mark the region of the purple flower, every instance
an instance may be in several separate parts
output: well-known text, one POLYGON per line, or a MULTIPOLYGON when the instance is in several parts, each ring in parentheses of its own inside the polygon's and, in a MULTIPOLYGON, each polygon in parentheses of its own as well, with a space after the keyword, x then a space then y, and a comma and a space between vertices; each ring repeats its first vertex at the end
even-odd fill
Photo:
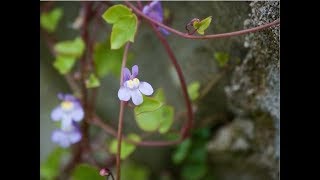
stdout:
MULTIPOLYGON (((152 1, 151 3, 145 6, 144 7, 142 12, 146 15, 155 20, 162 23, 163 21, 163 10, 160 2, 158 1, 152 1)), ((158 27, 161 32, 165 35, 169 35, 170 33, 165 29, 161 27, 158 27)))
POLYGON ((70 146, 70 145, 78 142, 81 140, 81 136, 82 137, 78 127, 77 126, 75 122, 74 121, 68 130, 66 130, 58 129, 54 131, 53 131, 51 139, 53 142, 59 144, 60 146, 65 148, 70 146))
POLYGON ((118 96, 120 100, 125 101, 129 101, 132 97, 132 101, 135 105, 139 105, 143 102, 143 98, 142 94, 146 95, 150 95, 153 93, 153 89, 151 85, 149 83, 145 82, 140 82, 138 78, 136 78, 138 74, 138 67, 139 66, 135 65, 132 68, 132 74, 131 74, 129 69, 128 68, 124 68, 122 72, 123 76, 123 83, 120 88, 118 92, 118 96))
POLYGON ((52 111, 51 115, 51 119, 54 121, 60 121, 61 119, 61 126, 62 130, 66 130, 70 129, 71 125, 72 125, 72 121, 80 122, 83 118, 84 116, 84 112, 82 107, 78 99, 71 95, 67 94, 63 95, 64 94, 58 94, 58 98, 63 101, 61 103, 61 104, 52 111))

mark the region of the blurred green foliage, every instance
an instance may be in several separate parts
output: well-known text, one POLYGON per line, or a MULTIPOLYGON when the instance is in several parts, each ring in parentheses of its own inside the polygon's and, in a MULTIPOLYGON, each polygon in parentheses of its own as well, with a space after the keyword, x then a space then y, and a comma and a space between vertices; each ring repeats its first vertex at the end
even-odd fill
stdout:
POLYGON ((208 174, 207 152, 205 147, 210 136, 210 129, 208 128, 202 128, 193 132, 191 138, 187 139, 177 146, 176 150, 175 151, 172 156, 172 160, 174 164, 178 165, 181 169, 181 174, 182 178, 188 180, 205 179, 207 178, 204 178, 211 174, 208 174))
POLYGON ((58 24, 63 15, 63 12, 61 8, 55 8, 49 12, 45 12, 41 13, 40 19, 40 23, 41 27, 45 29, 47 32, 52 33, 56 30, 58 24))
POLYGON ((61 162, 63 157, 69 153, 67 149, 62 149, 64 148, 57 147, 49 154, 47 158, 40 166, 40 178, 44 180, 54 180, 60 173, 61 162))
POLYGON ((105 177, 101 176, 100 177, 99 170, 97 168, 88 164, 80 164, 76 166, 76 167, 73 171, 71 176, 71 180, 105 180, 105 177))
POLYGON ((188 93, 191 100, 194 101, 199 97, 200 82, 196 81, 191 83, 190 83, 187 88, 188 93))
POLYGON ((143 130, 149 132, 159 131, 161 133, 165 133, 170 129, 173 122, 174 116, 174 108, 171 106, 165 104, 165 97, 162 89, 158 89, 155 93, 154 97, 148 97, 144 96, 144 102, 140 105, 135 107, 134 110, 135 118, 138 126, 143 130))
MULTIPOLYGON (((129 155, 133 153, 136 148, 136 145, 130 143, 125 141, 126 140, 122 140, 121 145, 121 159, 126 159, 129 155)), ((117 139, 113 139, 115 140, 112 140, 109 146, 109 149, 110 153, 117 154, 117 147, 118 143, 117 139)), ((141 140, 141 139, 138 135, 134 134, 128 134, 127 138, 135 142, 140 142, 141 140)))
POLYGON ((215 59, 218 63, 219 67, 223 67, 228 63, 229 59, 229 54, 224 52, 216 52, 215 54, 214 52, 214 57, 215 59))

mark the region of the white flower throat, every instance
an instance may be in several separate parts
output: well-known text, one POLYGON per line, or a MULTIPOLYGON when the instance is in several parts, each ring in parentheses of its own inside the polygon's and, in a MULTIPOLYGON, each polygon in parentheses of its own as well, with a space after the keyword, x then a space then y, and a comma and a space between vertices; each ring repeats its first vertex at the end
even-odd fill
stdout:
POLYGON ((125 82, 126 86, 131 89, 135 89, 139 87, 140 82, 139 79, 135 78, 133 79, 131 81, 131 79, 125 82))

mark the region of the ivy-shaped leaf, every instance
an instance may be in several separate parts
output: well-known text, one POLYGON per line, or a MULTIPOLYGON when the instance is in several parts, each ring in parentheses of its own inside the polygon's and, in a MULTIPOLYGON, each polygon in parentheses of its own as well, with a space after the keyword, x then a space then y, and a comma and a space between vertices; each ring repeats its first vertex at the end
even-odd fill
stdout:
POLYGON ((79 164, 79 165, 75 167, 74 171, 73 171, 71 176, 71 180, 103 180, 106 178, 104 177, 99 175, 99 169, 95 167, 88 164, 79 164))
POLYGON ((137 28, 137 19, 136 15, 132 14, 134 15, 125 16, 121 17, 118 22, 113 25, 111 36, 111 49, 118 49, 122 47, 127 41, 134 42, 134 39, 137 28))
POLYGON ((193 26, 196 30, 197 28, 197 32, 202 35, 204 35, 204 31, 208 28, 211 22, 212 18, 210 15, 209 17, 208 17, 204 19, 199 22, 200 21, 195 21, 193 22, 193 26))
POLYGON ((118 49, 122 47, 126 42, 131 41, 129 42, 134 42, 135 32, 136 34, 137 28, 137 22, 138 22, 137 18, 135 14, 131 12, 131 9, 130 9, 125 6, 120 4, 121 5, 116 5, 109 8, 102 16, 105 21, 110 24, 113 24, 111 35, 110 44, 111 42, 111 49, 118 49))
POLYGON ((165 97, 164 92, 162 88, 158 88, 160 89, 156 89, 158 90, 155 92, 153 97, 157 100, 161 102, 165 102, 165 97))
POLYGON ((174 115, 174 108, 171 106, 165 104, 165 97, 162 89, 158 89, 155 93, 154 97, 145 97, 144 95, 144 102, 140 105, 135 107, 134 112, 136 121, 138 126, 143 130, 149 132, 159 131, 162 134, 167 132, 171 127, 173 123, 174 115))
POLYGON ((100 82, 98 78, 92 73, 89 75, 89 79, 87 79, 86 84, 86 88, 95 88, 100 86, 100 82))
POLYGON ((70 56, 76 58, 77 58, 81 57, 83 53, 85 48, 85 44, 83 40, 82 39, 78 37, 72 41, 68 40, 68 41, 57 42, 59 43, 55 44, 54 49, 55 50, 57 54, 65 56, 70 56))
POLYGON ((40 171, 40 176, 41 178, 51 180, 49 179, 54 179, 59 175, 60 171, 62 157, 68 152, 67 150, 62 148, 58 147, 51 152, 47 158, 42 164, 41 162, 40 171))
POLYGON ((215 59, 218 63, 219 67, 223 67, 228 63, 229 59, 229 55, 228 53, 220 52, 216 52, 214 55, 215 59))
POLYGON ((188 85, 187 89, 189 96, 192 101, 196 100, 199 96, 200 83, 197 81, 195 81, 188 85))
MULTIPOLYGON (((126 140, 122 140, 121 145, 121 159, 126 159, 129 155, 133 153, 136 148, 136 146, 135 145, 125 141, 126 140)), ((118 142, 117 139, 113 139, 115 140, 112 140, 109 146, 109 149, 110 153, 116 154, 117 152, 117 146, 118 142)), ((126 137, 129 139, 136 142, 140 142, 141 140, 141 139, 138 135, 134 134, 130 134, 126 137)))
POLYGON ((166 105, 164 106, 160 109, 162 111, 162 115, 159 129, 159 132, 162 134, 166 133, 171 127, 173 123, 174 115, 174 108, 171 106, 166 105))
POLYGON ((40 20, 40 24, 42 28, 43 28, 50 33, 54 32, 55 31, 58 24, 63 15, 63 12, 61 8, 56 8, 49 12, 45 12, 41 13, 40 20))
POLYGON ((60 74, 67 74, 71 70, 74 65, 76 61, 77 60, 73 57, 69 56, 57 56, 55 62, 54 60, 53 66, 58 70, 60 74))
POLYGON ((190 139, 187 139, 185 140, 180 144, 178 146, 172 157, 173 162, 176 164, 180 164, 186 157, 191 147, 191 143, 192 143, 190 139))
POLYGON ((110 24, 116 23, 122 16, 132 15, 131 9, 121 4, 117 4, 119 5, 115 5, 109 8, 102 16, 105 21, 110 24))
POLYGON ((134 110, 136 115, 138 115, 142 113, 154 111, 160 108, 163 104, 159 101, 153 98, 144 96, 143 98, 144 100, 142 104, 138 106, 136 106, 134 110))
POLYGON ((134 109, 134 113, 137 124, 141 129, 145 131, 150 132, 156 131, 159 127, 161 122, 161 118, 162 114, 161 111, 158 111, 163 104, 155 99, 153 98, 144 96, 144 102, 140 105, 135 107, 134 109))

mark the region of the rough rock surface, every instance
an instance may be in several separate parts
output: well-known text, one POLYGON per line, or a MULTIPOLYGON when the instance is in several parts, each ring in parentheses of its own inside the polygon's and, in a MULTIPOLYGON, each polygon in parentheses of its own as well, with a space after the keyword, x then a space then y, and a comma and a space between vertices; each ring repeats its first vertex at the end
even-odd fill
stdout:
MULTIPOLYGON (((234 120, 230 123, 219 129, 208 146, 208 150, 211 154, 212 160, 217 166, 221 179, 231 179, 236 176, 241 179, 278 179, 279 175, 279 167, 280 149, 279 145, 280 139, 280 62, 279 54, 280 38, 280 27, 278 26, 256 33, 246 35, 244 44, 249 50, 246 56, 233 72, 228 86, 225 87, 225 91, 228 101, 228 107, 235 116, 234 120), (251 138, 246 135, 245 131, 251 131, 251 138), (229 172, 226 167, 230 167, 232 163, 232 167, 229 172), (239 135, 239 126, 241 131, 239 135)), ((280 18, 280 1, 250 2, 251 12, 248 19, 244 21, 244 26, 248 28, 268 23, 280 18)))

